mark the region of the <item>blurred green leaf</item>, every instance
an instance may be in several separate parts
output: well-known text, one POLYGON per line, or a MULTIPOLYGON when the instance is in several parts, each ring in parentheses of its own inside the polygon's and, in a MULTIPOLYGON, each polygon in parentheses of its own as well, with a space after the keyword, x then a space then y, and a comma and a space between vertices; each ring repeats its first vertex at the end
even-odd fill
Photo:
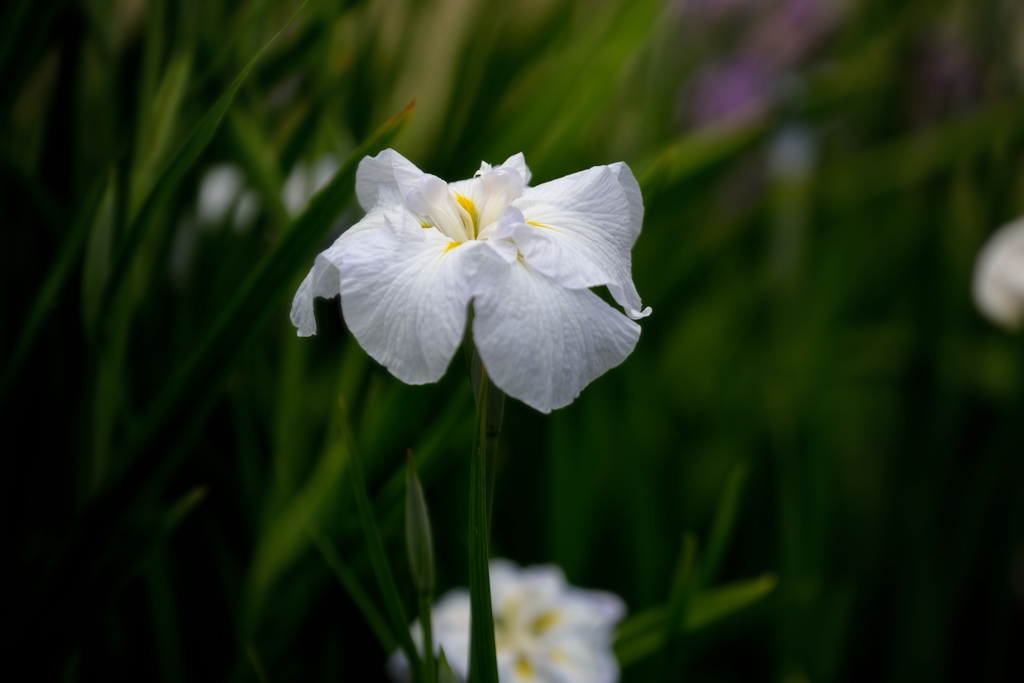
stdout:
MULTIPOLYGON (((762 600, 775 589, 779 580, 772 574, 765 574, 758 578, 727 584, 693 594, 688 601, 685 617, 685 633, 694 633, 736 614, 762 600)), ((669 627, 669 609, 665 605, 647 610, 628 619, 619 627, 615 650, 621 665, 627 666, 657 652, 665 642, 669 627)))
POLYGON ((32 305, 27 319, 23 325, 0 379, 0 401, 5 397, 13 382, 48 314, 53 308, 60 293, 67 279, 73 271, 100 204, 105 184, 101 180, 93 186, 76 213, 74 221, 57 257, 32 305))
POLYGON ((345 404, 341 399, 343 437, 351 470, 350 478, 355 496, 357 508, 377 582, 400 647, 406 656, 415 681, 421 681, 420 658, 417 653, 409 632, 407 618, 388 563, 367 491, 363 472, 348 423, 345 404))
POLYGON ((736 128, 710 128, 699 130, 668 146, 647 168, 638 178, 645 204, 649 204, 657 198, 680 183, 727 163, 749 149, 764 137, 767 127, 760 123, 736 128))
POLYGON ((439 653, 438 670, 438 683, 462 683, 454 673, 447 661, 443 648, 441 648, 439 653))
POLYGON ((696 583, 699 568, 697 563, 698 543, 696 536, 693 532, 686 532, 683 536, 682 546, 673 577, 671 592, 667 606, 668 620, 662 648, 662 679, 668 683, 680 680, 683 662, 682 655, 683 636, 686 632, 685 618, 688 603, 696 583))
POLYGON ((969 116, 946 121, 920 132, 842 159, 840 163, 822 169, 821 176, 815 181, 826 208, 833 211, 848 211, 858 204, 920 185, 939 173, 949 171, 957 165, 985 153, 995 154, 1008 145, 1024 137, 1024 108, 1018 101, 993 105, 969 116))
POLYGON ((734 466, 730 472, 718 506, 701 566, 699 585, 702 589, 710 586, 716 577, 722 560, 732 538, 748 473, 748 466, 744 461, 734 466))
POLYGON ((595 11, 588 13, 585 27, 569 41, 560 42, 550 56, 524 75, 499 105, 494 115, 494 126, 485 158, 518 151, 529 141, 529 163, 539 177, 545 177, 559 170, 561 160, 571 156, 574 147, 581 144, 580 136, 600 112, 624 77, 628 60, 639 51, 651 35, 662 5, 661 0, 631 0, 604 3, 595 11))
POLYGON ((94 329, 101 294, 110 269, 115 233, 115 205, 118 186, 115 169, 110 169, 100 203, 91 222, 84 258, 81 288, 81 298, 82 318, 85 329, 94 329))
MULTIPOLYGON (((144 113, 141 117, 134 152, 134 161, 132 167, 128 219, 130 223, 143 202, 153 188, 153 182, 164 163, 180 113, 181 108, 191 74, 192 56, 187 50, 171 56, 161 81, 151 101, 143 102, 144 113)), ((197 157, 202 147, 195 152, 197 157)), ((188 169, 186 165, 181 173, 188 169)))
POLYGON ((253 183, 260 194, 262 204, 267 210, 275 227, 279 230, 286 230, 290 225, 291 221, 281 198, 281 190, 283 182, 280 171, 274 161, 272 151, 268 143, 263 137, 259 128, 241 108, 237 107, 228 112, 226 132, 246 173, 247 178, 253 183))
POLYGON ((206 486, 197 486, 185 494, 174 503, 164 514, 163 523, 167 532, 173 532, 189 513, 206 497, 207 491, 206 486))
POLYGON ((777 577, 773 574, 766 574, 754 579, 734 582, 703 591, 694 595, 686 614, 686 626, 688 631, 696 631, 708 626, 754 604, 764 598, 774 590, 778 583, 777 577))
POLYGON ((252 643, 246 644, 246 651, 254 673, 260 683, 269 683, 269 679, 262 661, 255 647, 252 643))
POLYGON ((435 580, 434 555, 430 520, 422 486, 417 475, 412 453, 410 450, 407 457, 406 476, 406 507, 405 529, 407 552, 411 575, 420 596, 431 596, 434 590, 435 580))
POLYGON ((303 267, 336 218, 353 197, 356 168, 364 156, 375 154, 391 144, 408 124, 415 108, 411 105, 382 126, 349 157, 330 183, 313 198, 308 208, 243 284, 223 309, 192 355, 169 379, 142 419, 134 440, 127 448, 129 455, 142 450, 172 416, 195 405, 197 397, 209 398, 210 386, 221 386, 240 355, 239 351, 249 344, 271 315, 278 312, 276 304, 285 294, 297 271, 303 267))
POLYGON ((392 652, 396 646, 396 641, 386 621, 377 609, 372 600, 362 587, 354 573, 338 554, 330 540, 325 536, 321 530, 311 524, 308 533, 338 580, 360 610, 385 652, 392 652))
POLYGON ((333 420, 321 454, 304 485, 290 496, 268 521, 257 539, 250 566, 243 606, 242 626, 247 633, 253 634, 264 614, 266 604, 275 585, 308 547, 311 529, 319 529, 322 523, 341 513, 349 499, 339 494, 345 477, 350 475, 346 443, 343 437, 341 418, 333 420))
POLYGON ((138 213, 134 215, 116 251, 110 274, 106 281, 98 308, 97 323, 102 324, 111 306, 117 290, 121 287, 144 237, 163 205, 177 187, 186 173, 212 138, 239 88, 261 55, 281 34, 304 7, 304 3, 289 21, 253 56, 224 93, 201 120, 179 149, 170 163, 141 203, 138 213))

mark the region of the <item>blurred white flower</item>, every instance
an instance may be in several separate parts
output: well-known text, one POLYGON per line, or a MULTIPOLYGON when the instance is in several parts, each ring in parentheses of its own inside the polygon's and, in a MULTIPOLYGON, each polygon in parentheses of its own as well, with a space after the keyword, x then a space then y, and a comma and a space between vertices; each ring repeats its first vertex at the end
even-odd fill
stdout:
POLYGON ((244 173, 236 166, 231 164, 220 164, 211 167, 205 172, 200 183, 196 211, 198 224, 202 227, 215 227, 221 225, 229 215, 245 185, 244 173))
MULTIPOLYGON (((568 585, 561 570, 553 565, 522 568, 506 560, 491 560, 490 573, 499 679, 503 683, 614 683, 619 680, 619 666, 612 650, 615 627, 625 614, 625 606, 621 599, 611 593, 579 589, 568 585)), ((431 611, 435 653, 442 647, 453 672, 464 681, 468 678, 470 625, 470 596, 465 589, 456 589, 443 596, 431 611)), ((389 672, 396 681, 409 681, 408 663, 402 651, 395 651, 388 663, 389 672)), ((412 639, 421 652, 423 645, 422 631, 417 620, 411 627, 412 639)))
POLYGON ((282 189, 282 200, 290 217, 296 217, 304 211, 313 195, 328 184, 340 166, 338 159, 334 155, 326 154, 319 158, 311 168, 305 162, 299 161, 293 168, 286 180, 282 189))
POLYGON ((340 295, 345 322, 365 351, 406 384, 422 384, 440 380, 464 336, 468 304, 474 302, 473 339, 492 380, 502 391, 545 413, 570 403, 588 383, 624 360, 636 345, 641 330, 633 320, 648 316, 632 281, 630 251, 641 230, 643 207, 638 184, 625 163, 599 166, 535 187, 528 187, 530 173, 520 153, 495 168, 484 162, 474 178, 449 184, 422 171, 396 152, 387 149, 376 157, 363 159, 357 171, 356 193, 367 215, 316 258, 316 263, 294 297, 291 318, 301 337, 316 333, 312 298, 340 295), (604 285, 629 316, 621 314, 588 288, 604 285))
POLYGON ((238 201, 233 214, 232 221, 232 227, 234 231, 241 234, 247 232, 251 228, 259 214, 262 204, 259 193, 253 189, 248 189, 243 192, 238 201))
POLYGON ((975 303, 984 315, 994 322, 1010 330, 1018 330, 1024 317, 1024 217, 1002 228, 991 236, 977 257, 973 282, 973 292, 975 303))

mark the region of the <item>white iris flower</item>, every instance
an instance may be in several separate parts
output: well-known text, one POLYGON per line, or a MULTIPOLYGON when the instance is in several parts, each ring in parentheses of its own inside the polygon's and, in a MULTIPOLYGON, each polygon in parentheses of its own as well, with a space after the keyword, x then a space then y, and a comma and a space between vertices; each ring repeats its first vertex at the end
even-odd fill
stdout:
MULTIPOLYGON (((555 566, 538 566, 523 568, 504 560, 491 560, 490 575, 499 677, 500 683, 614 683, 619 680, 619 666, 612 650, 616 624, 625 616, 625 606, 621 599, 610 593, 580 589, 568 585, 561 570, 555 566)), ((444 595, 431 611, 435 653, 442 647, 453 671, 463 682, 468 678, 470 626, 470 597, 468 591, 459 588, 444 595)), ((402 651, 395 651, 387 665, 393 678, 399 681, 409 681, 408 663, 402 651)), ((417 620, 411 627, 412 639, 421 652, 423 644, 422 630, 417 620)))
POLYGON ((293 300, 291 318, 301 337, 316 333, 312 298, 341 295, 342 312, 349 329, 366 352, 406 384, 423 384, 440 380, 463 338, 470 301, 474 311, 472 327, 474 343, 492 381, 504 392, 545 413, 570 403, 588 383, 624 360, 635 347, 641 328, 633 321, 647 315, 631 278, 631 249, 641 230, 643 206, 638 184, 625 163, 600 166, 531 188, 529 171, 520 153, 495 168, 485 163, 473 179, 450 183, 425 173, 392 149, 362 160, 357 172, 356 193, 367 215, 320 255, 293 300), (605 285, 626 316, 610 306, 588 288, 605 285))

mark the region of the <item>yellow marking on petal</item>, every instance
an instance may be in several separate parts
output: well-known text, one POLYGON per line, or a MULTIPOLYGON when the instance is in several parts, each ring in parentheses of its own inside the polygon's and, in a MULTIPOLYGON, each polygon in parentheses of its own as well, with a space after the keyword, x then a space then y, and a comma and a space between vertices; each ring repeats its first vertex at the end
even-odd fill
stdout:
POLYGON ((458 202, 467 212, 473 220, 474 226, 477 222, 477 210, 472 199, 458 193, 454 193, 458 202))
POLYGON ((533 221, 526 221, 527 224, 540 228, 550 230, 555 230, 555 228, 533 221))
POLYGON ((424 229, 429 229, 434 226, 424 222, 421 222, 421 227, 424 229))
POLYGON ((523 677, 531 678, 535 678, 535 670, 527 658, 520 656, 516 663, 516 669, 518 674, 523 677))
POLYGON ((479 219, 476 207, 472 199, 458 193, 454 193, 458 204, 461 208, 462 215, 462 219, 466 231, 470 239, 476 239, 479 219))
POLYGON ((556 625, 560 619, 558 612, 550 611, 542 614, 535 619, 531 625, 531 629, 534 635, 540 635, 556 625))
POLYGON ((452 241, 447 244, 443 253, 441 254, 443 255, 453 250, 462 244, 462 242, 452 241))

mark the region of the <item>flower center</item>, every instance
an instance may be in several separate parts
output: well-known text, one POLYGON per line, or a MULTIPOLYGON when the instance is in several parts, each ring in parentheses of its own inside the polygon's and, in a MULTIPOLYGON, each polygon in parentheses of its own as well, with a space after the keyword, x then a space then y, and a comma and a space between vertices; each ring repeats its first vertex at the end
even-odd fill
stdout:
POLYGON ((502 213, 522 192, 524 185, 522 176, 514 169, 500 168, 485 171, 479 176, 482 189, 483 200, 479 216, 479 226, 482 230, 499 221, 502 213))
POLYGON ((448 184, 436 176, 425 174, 417 182, 417 186, 406 194, 406 202, 410 209, 420 215, 427 218, 443 233, 454 240, 460 242, 475 238, 476 230, 473 218, 460 202, 455 199, 456 195, 449 190, 448 184))
POLYGON ((436 227, 445 235, 458 242, 489 237, 481 234, 489 226, 497 224, 503 212, 522 191, 524 186, 523 177, 514 169, 500 168, 493 169, 485 165, 478 173, 479 185, 474 198, 455 191, 444 181, 430 174, 424 174, 405 197, 407 206, 426 220, 422 224, 424 228, 436 227))

